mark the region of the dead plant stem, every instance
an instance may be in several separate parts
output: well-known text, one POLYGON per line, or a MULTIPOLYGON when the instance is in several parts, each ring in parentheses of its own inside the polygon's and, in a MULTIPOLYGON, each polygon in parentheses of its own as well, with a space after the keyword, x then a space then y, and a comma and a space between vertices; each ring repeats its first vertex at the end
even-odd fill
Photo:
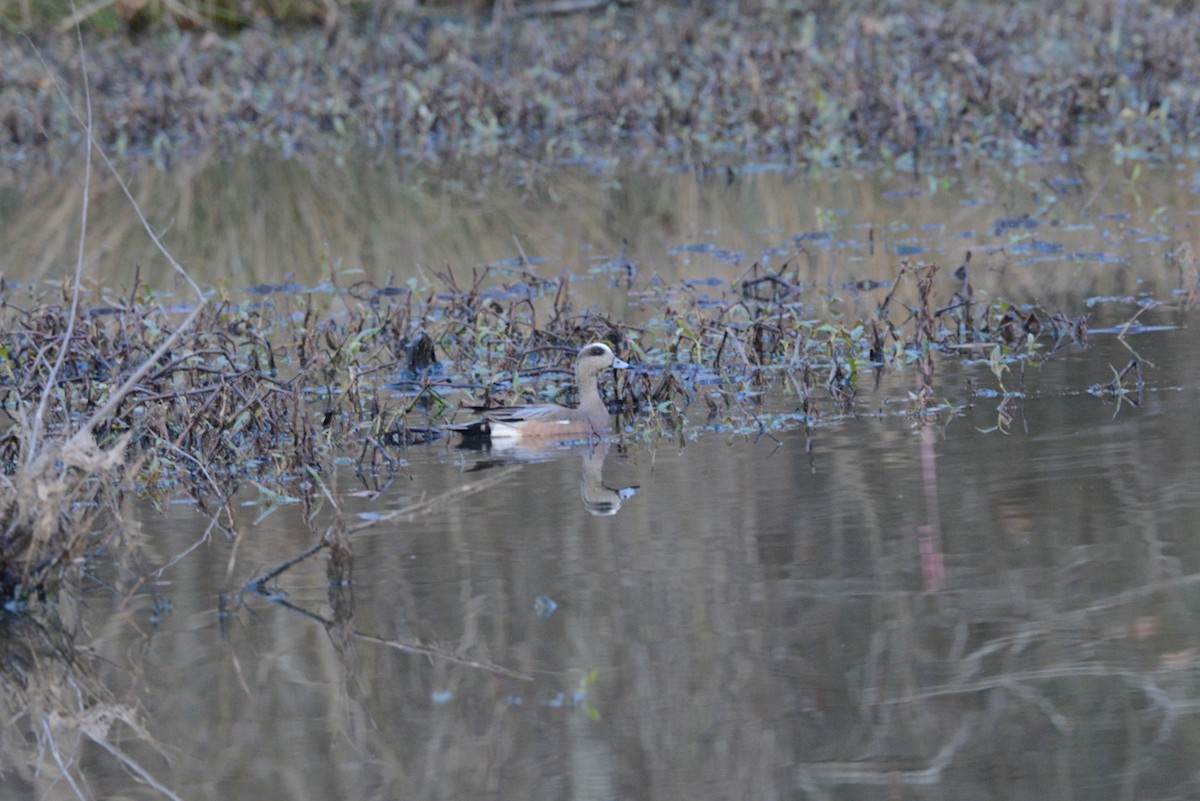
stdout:
POLYGON ((93 143, 92 128, 93 122, 91 96, 88 78, 86 55, 83 46, 81 31, 76 27, 77 38, 80 48, 80 63, 84 89, 85 115, 83 122, 85 133, 85 162, 78 250, 72 287, 71 306, 61 345, 40 397, 29 433, 25 462, 30 465, 37 454, 43 430, 45 413, 50 398, 55 390, 58 375, 65 361, 74 332, 78 311, 81 281, 84 263, 89 207, 93 143))
POLYGON ((77 28, 85 93, 86 117, 81 117, 57 78, 42 58, 42 63, 60 97, 67 105, 75 119, 83 126, 86 135, 85 158, 85 174, 79 256, 77 260, 72 310, 59 357, 43 392, 35 418, 26 460, 31 463, 37 451, 37 440, 41 437, 45 407, 53 390, 58 369, 64 360, 74 326, 76 306, 83 265, 83 249, 86 232, 92 151, 94 147, 122 190, 150 239, 177 273, 191 286, 197 297, 197 305, 181 324, 109 397, 103 406, 86 419, 76 436, 89 436, 98 424, 109 417, 123 400, 175 345, 185 331, 189 329, 206 306, 207 300, 199 286, 170 253, 150 224, 130 189, 93 133, 91 99, 86 67, 87 62, 81 34, 77 28))

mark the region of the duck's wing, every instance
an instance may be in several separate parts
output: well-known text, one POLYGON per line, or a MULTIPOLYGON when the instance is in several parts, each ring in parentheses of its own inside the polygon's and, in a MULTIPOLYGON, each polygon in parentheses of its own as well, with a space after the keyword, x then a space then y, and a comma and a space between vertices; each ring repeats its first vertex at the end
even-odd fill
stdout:
POLYGON ((481 411, 482 419, 472 423, 446 426, 446 430, 457 431, 468 437, 487 437, 492 440, 512 438, 555 438, 561 441, 585 437, 603 428, 591 422, 580 410, 563 407, 553 404, 493 408, 481 411))
POLYGON ((494 407, 489 409, 475 408, 481 418, 470 422, 444 425, 443 430, 458 432, 468 436, 487 436, 489 432, 489 423, 497 423, 503 425, 518 425, 523 422, 555 420, 566 409, 552 404, 494 407))
POLYGON ((490 435, 493 441, 499 438, 549 438, 564 440, 587 437, 600 427, 592 423, 580 410, 570 409, 552 404, 500 408, 484 412, 484 418, 490 430, 490 435))
POLYGON ((524 422, 569 422, 572 416, 566 408, 553 404, 534 405, 505 407, 499 407, 483 411, 482 415, 487 421, 512 425, 518 425, 524 422))
POLYGON ((545 403, 540 405, 524 406, 497 406, 493 409, 479 409, 480 418, 466 423, 451 423, 441 429, 462 434, 466 439, 485 438, 492 436, 515 436, 519 428, 530 425, 544 429, 548 427, 560 428, 571 422, 569 410, 552 403, 545 403))

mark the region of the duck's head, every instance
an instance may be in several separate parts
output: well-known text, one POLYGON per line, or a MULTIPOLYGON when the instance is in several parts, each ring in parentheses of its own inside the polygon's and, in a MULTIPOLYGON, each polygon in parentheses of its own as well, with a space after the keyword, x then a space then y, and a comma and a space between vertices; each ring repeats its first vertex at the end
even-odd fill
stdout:
POLYGON ((595 375, 608 368, 621 369, 628 369, 632 366, 624 361, 617 358, 611 349, 607 344, 598 342, 587 345, 580 350, 576 364, 576 371, 578 376, 595 375))

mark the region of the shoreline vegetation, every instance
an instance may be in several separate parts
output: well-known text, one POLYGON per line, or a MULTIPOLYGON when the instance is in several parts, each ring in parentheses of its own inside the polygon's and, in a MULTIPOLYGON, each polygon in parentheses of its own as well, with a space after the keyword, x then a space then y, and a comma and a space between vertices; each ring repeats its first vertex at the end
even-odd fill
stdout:
POLYGON ((289 4, 283 18, 271 4, 152 0, 91 4, 72 15, 69 5, 9 4, 0 49, 0 164, 59 163, 78 159, 81 134, 54 85, 59 82, 78 109, 83 103, 79 42, 67 23, 77 19, 83 28, 97 141, 115 157, 164 164, 195 153, 265 149, 286 156, 360 150, 432 164, 465 159, 503 169, 613 160, 737 168, 760 160, 803 167, 884 164, 917 170, 929 161, 1068 155, 1077 148, 1107 146, 1123 157, 1165 156, 1191 145, 1200 112, 1200 19, 1186 2, 928 3, 877 0, 846 4, 786 2, 699 3, 469 3, 449 4, 316 2, 289 4))

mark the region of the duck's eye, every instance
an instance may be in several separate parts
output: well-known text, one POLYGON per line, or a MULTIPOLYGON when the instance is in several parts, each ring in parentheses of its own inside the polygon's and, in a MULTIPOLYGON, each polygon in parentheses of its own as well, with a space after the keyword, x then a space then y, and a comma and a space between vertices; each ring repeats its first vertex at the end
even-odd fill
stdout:
POLYGON ((586 355, 590 357, 604 356, 604 351, 603 347, 598 345, 590 347, 586 350, 586 355))

